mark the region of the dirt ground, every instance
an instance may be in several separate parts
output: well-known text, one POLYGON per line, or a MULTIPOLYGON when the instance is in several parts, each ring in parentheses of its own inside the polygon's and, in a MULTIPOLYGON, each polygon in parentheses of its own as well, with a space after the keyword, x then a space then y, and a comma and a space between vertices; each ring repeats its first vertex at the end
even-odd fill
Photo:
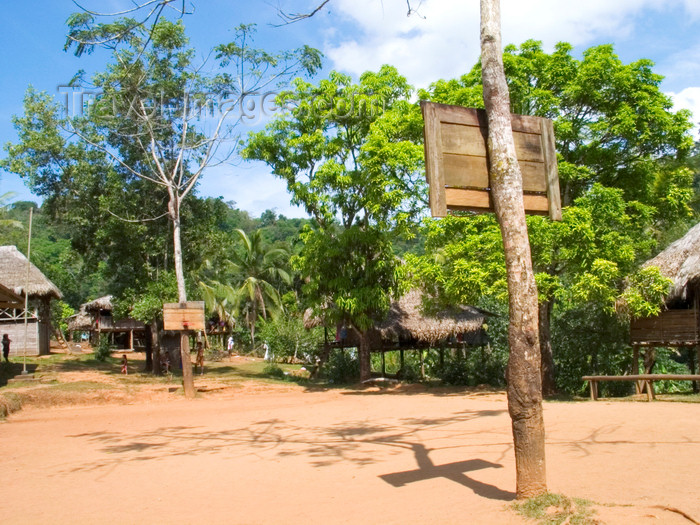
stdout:
MULTIPOLYGON (((174 395, 131 404, 23 409, 0 424, 0 522, 5 524, 78 523, 376 524, 462 524, 525 523, 509 506, 514 497, 514 462, 509 420, 504 394, 488 392, 469 393, 419 389, 310 391, 295 385, 251 385, 235 391, 188 401, 174 395)), ((700 518, 700 493, 696 479, 700 468, 700 403, 599 402, 545 403, 548 483, 551 491, 595 501, 598 519, 605 523, 689 523, 700 518)))

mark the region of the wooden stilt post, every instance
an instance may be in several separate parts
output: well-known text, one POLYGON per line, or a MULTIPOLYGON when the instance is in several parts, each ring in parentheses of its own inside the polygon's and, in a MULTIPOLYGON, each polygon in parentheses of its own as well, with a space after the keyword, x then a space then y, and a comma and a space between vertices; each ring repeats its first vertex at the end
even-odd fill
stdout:
POLYGON ((386 371, 385 352, 383 351, 381 351, 381 372, 383 379, 386 375, 386 371))
MULTIPOLYGON (((633 349, 633 355, 631 369, 631 375, 635 375, 639 374, 639 346, 634 344, 633 349)), ((640 382, 635 382, 635 393, 640 395, 641 391, 641 387, 640 382)))
MULTIPOLYGON (((696 345, 695 348, 696 354, 693 368, 692 373, 695 374, 696 372, 700 373, 700 345, 696 345)), ((696 393, 700 391, 700 381, 694 381, 693 384, 693 391, 696 393)), ((692 356, 692 350, 693 352, 692 346, 690 350, 692 356)))

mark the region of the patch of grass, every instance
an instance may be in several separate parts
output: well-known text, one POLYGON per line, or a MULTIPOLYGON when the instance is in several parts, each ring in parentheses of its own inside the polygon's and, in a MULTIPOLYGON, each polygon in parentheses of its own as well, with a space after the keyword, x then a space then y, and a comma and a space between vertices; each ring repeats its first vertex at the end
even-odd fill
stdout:
MULTIPOLYGON (((8 380, 14 378, 15 376, 20 375, 23 369, 23 364, 20 362, 6 362, 2 361, 0 364, 0 387, 4 386, 8 384, 8 380)), ((30 363, 28 358, 27 370, 29 373, 33 373, 37 370, 37 365, 33 363, 30 363)))
POLYGON ((547 493, 543 495, 520 502, 513 503, 512 507, 517 513, 530 520, 537 520, 539 525, 560 525, 564 523, 572 525, 593 525, 599 523, 592 517, 595 512, 592 508, 593 502, 578 498, 570 498, 563 495, 547 493))
POLYGON ((13 393, 9 392, 8 393, 0 394, 0 419, 4 419, 8 415, 13 412, 17 411, 21 409, 21 400, 19 396, 13 393))
POLYGON ((665 394, 656 394, 656 399, 660 401, 678 402, 691 403, 700 403, 700 394, 696 393, 689 392, 687 393, 665 394))
POLYGON ((104 383, 89 381, 73 381, 75 382, 58 383, 45 387, 48 390, 67 392, 92 392, 98 390, 106 390, 115 389, 114 385, 104 383))

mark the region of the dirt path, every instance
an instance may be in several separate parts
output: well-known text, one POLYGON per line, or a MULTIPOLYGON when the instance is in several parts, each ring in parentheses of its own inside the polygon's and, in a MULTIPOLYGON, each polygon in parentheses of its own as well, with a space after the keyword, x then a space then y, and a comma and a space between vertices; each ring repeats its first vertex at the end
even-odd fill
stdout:
MULTIPOLYGON (((507 506, 514 496, 514 467, 509 420, 503 394, 415 395, 336 391, 309 393, 297 388, 270 389, 260 392, 245 392, 225 398, 92 407, 24 410, 0 425, 0 481, 4 487, 0 503, 0 522, 7 524, 69 523, 350 524, 462 524, 523 523, 507 506)), ((586 403, 548 403, 545 408, 549 490, 604 503, 632 506, 599 507, 599 515, 607 523, 691 523, 680 515, 653 507, 658 504, 677 508, 700 519, 700 501, 696 478, 700 468, 700 404, 590 402, 586 403)))

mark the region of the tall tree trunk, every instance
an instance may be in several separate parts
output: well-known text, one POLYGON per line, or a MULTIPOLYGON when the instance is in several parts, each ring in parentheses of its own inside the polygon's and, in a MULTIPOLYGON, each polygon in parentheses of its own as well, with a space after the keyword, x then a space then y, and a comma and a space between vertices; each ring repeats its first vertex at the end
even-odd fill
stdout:
MULTIPOLYGON (((180 303, 187 302, 182 255, 180 212, 178 196, 174 193, 174 189, 169 187, 169 212, 173 227, 174 264, 178 290, 178 298, 180 303)), ((186 398, 194 398, 195 394, 189 346, 189 337, 187 333, 183 331, 180 337, 181 342, 180 348, 183 378, 183 385, 184 393, 186 398)))
POLYGON ((145 331, 144 335, 145 339, 145 347, 146 359, 144 371, 148 373, 153 371, 153 350, 151 332, 151 325, 146 324, 145 327, 145 331))
POLYGON ((551 299, 539 304, 539 331, 541 359, 542 392, 543 396, 550 396, 556 393, 555 373, 551 337, 551 316, 554 300, 551 299))
POLYGON ((510 353, 507 372, 508 386, 508 407, 512 422, 516 467, 516 494, 518 498, 527 498, 546 493, 546 475, 538 326, 538 311, 537 292, 532 265, 522 194, 522 177, 516 156, 510 118, 509 92, 503 68, 500 28, 500 6, 498 0, 481 0, 481 38, 483 93, 489 124, 488 148, 489 152, 491 189, 497 218, 501 228, 505 254, 509 295, 509 341, 510 353))
POLYGON ((360 381, 365 381, 371 378, 370 346, 368 337, 365 331, 359 331, 360 335, 359 361, 360 367, 360 381))
POLYGON ((155 375, 162 375, 161 360, 161 353, 159 333, 160 327, 157 319, 153 319, 150 325, 151 329, 149 335, 151 340, 151 344, 153 351, 153 365, 152 370, 155 375))

